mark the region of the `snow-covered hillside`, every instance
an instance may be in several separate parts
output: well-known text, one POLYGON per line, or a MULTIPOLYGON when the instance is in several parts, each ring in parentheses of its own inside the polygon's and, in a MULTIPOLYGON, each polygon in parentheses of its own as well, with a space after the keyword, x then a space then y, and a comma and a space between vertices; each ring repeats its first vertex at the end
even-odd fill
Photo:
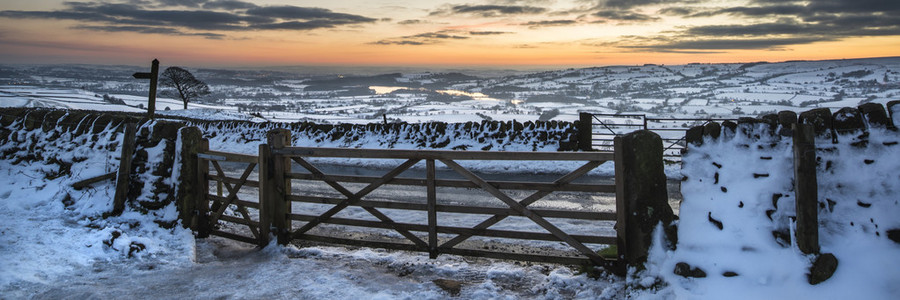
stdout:
MULTIPOLYGON (((456 73, 398 73, 369 76, 337 75, 307 75, 266 71, 195 70, 196 75, 209 83, 213 94, 200 102, 190 104, 190 109, 203 109, 203 113, 182 113, 180 100, 169 98, 163 88, 156 108, 161 114, 193 115, 207 119, 250 119, 283 122, 308 121, 334 123, 367 123, 384 121, 417 123, 433 121, 452 122, 480 121, 486 119, 509 121, 559 120, 575 121, 579 111, 606 113, 639 113, 654 117, 735 118, 785 110, 801 111, 816 107, 837 108, 871 102, 882 104, 900 98, 900 57, 866 59, 769 63, 618 66, 563 70, 490 78, 482 78, 456 73)), ((140 67, 78 66, 0 66, 0 107, 51 107, 127 111, 135 111, 146 105, 147 82, 134 80, 129 74, 145 69, 140 67)))

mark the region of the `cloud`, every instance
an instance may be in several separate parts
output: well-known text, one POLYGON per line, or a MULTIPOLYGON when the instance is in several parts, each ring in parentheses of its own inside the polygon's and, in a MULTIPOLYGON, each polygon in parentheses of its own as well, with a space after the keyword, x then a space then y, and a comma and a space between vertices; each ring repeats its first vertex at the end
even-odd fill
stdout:
MULTIPOLYGON (((635 8, 641 5, 660 4, 664 6, 657 13, 688 18, 696 18, 723 15, 733 16, 735 21, 731 24, 686 26, 663 32, 656 36, 639 38, 629 37, 604 46, 610 46, 637 51, 687 53, 694 51, 710 51, 744 49, 763 50, 786 50, 788 46, 840 40, 852 37, 885 36, 900 36, 900 1, 876 0, 828 0, 806 1, 780 0, 751 0, 747 5, 731 7, 665 6, 673 1, 641 0, 637 1, 611 0, 599 4, 594 8, 610 7, 635 8)), ((606 17, 601 9, 595 16, 606 17)), ((617 17, 611 13, 607 16, 617 17)))
POLYGON ((649 15, 638 13, 632 11, 616 10, 604 10, 594 13, 593 15, 604 19, 611 20, 622 21, 643 22, 656 21, 661 18, 649 16, 649 15))
POLYGON ((288 20, 294 20, 298 19, 307 20, 326 20, 330 23, 339 24, 367 23, 377 21, 375 19, 362 16, 342 13, 336 13, 324 8, 316 8, 289 6, 267 6, 248 9, 246 15, 270 18, 276 18, 288 20))
POLYGON ((229 0, 194 0, 190 1, 172 0, 143 1, 139 0, 128 3, 120 2, 112 3, 97 1, 89 2, 65 2, 63 9, 43 11, 16 11, 10 10, 0 11, 0 17, 24 19, 51 19, 80 21, 76 28, 100 31, 129 31, 139 33, 147 33, 193 35, 214 38, 222 38, 221 34, 204 32, 194 33, 185 30, 212 31, 292 30, 301 31, 377 22, 377 19, 358 15, 335 12, 322 8, 290 6, 258 6, 248 2, 229 0), (204 8, 183 10, 165 9, 174 6, 204 8))
POLYGON ((210 33, 186 33, 173 28, 141 26, 96 26, 82 25, 80 26, 75 26, 72 28, 85 30, 111 32, 132 32, 152 34, 180 35, 183 36, 199 36, 214 39, 220 39, 226 36, 222 34, 210 33))
POLYGON ((571 25, 578 24, 579 21, 563 19, 558 20, 532 21, 520 24, 532 28, 546 27, 555 26, 566 26, 571 25))
POLYGON ((780 50, 783 46, 814 43, 824 41, 820 38, 808 37, 791 37, 789 38, 765 38, 743 39, 716 39, 694 40, 673 40, 668 42, 650 45, 636 45, 618 46, 621 48, 627 48, 655 52, 668 52, 690 50, 758 50, 762 49, 767 50, 780 50))
POLYGON ((385 39, 369 43, 375 45, 410 45, 414 46, 440 44, 449 41, 455 41, 471 39, 473 37, 487 36, 508 34, 512 34, 515 32, 489 31, 471 31, 449 30, 443 30, 445 31, 430 32, 395 38, 385 39))
POLYGON ((448 40, 462 40, 469 39, 470 37, 458 35, 458 33, 454 31, 439 31, 437 32, 430 32, 396 38, 380 40, 368 44, 381 45, 425 45, 438 44, 448 40))
POLYGON ((260 6, 255 4, 247 2, 230 0, 220 0, 218 1, 210 1, 203 4, 202 7, 205 9, 220 9, 232 11, 237 10, 256 8, 260 6))
POLYGON ((540 14, 549 11, 545 8, 533 6, 511 5, 456 5, 454 6, 447 7, 431 12, 431 15, 453 15, 468 14, 483 17, 499 17, 507 15, 515 15, 540 14))
POLYGON ((430 23, 430 21, 414 19, 407 19, 409 20, 404 20, 397 23, 397 24, 402 25, 414 25, 425 24, 430 23))
POLYGON ((469 31, 468 34, 471 35, 483 36, 488 35, 497 35, 510 34, 514 32, 511 32, 491 31, 469 31))

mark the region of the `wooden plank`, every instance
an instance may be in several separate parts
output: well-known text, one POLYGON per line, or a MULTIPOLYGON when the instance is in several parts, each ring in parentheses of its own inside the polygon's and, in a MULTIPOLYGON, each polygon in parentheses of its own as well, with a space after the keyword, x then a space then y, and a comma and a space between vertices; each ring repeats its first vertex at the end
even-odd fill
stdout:
POLYGON ((267 245, 269 242, 269 236, 272 226, 272 212, 274 204, 270 198, 271 191, 269 190, 272 186, 270 176, 270 169, 269 160, 271 160, 271 156, 269 152, 269 146, 266 144, 260 144, 259 146, 258 167, 259 165, 258 176, 259 180, 258 185, 258 190, 259 216, 260 232, 259 241, 260 245, 267 245))
POLYGON ((291 210, 291 201, 286 201, 285 196, 291 194, 291 180, 285 177, 285 173, 290 171, 291 167, 291 161, 287 157, 272 153, 273 150, 291 146, 292 140, 290 131, 286 129, 276 129, 267 132, 267 142, 269 146, 269 161, 267 162, 270 166, 269 173, 270 178, 269 197, 267 200, 272 208, 271 214, 273 227, 277 236, 278 243, 283 245, 289 242, 292 225, 287 215, 291 210))
POLYGON ((211 230, 208 234, 219 236, 225 238, 243 242, 251 244, 257 245, 258 241, 256 238, 248 237, 224 231, 218 230, 211 230))
MULTIPOLYGON (((208 178, 215 181, 231 184, 237 184, 242 181, 238 178, 228 177, 217 174, 215 175, 210 175, 208 178)), ((258 188, 260 186, 260 182, 249 179, 244 181, 243 186, 258 188)))
POLYGON ((112 215, 119 215, 124 211, 126 198, 127 196, 131 169, 135 147, 135 143, 136 125, 133 123, 126 123, 123 139, 121 155, 119 168, 117 173, 116 188, 113 200, 113 206, 112 215))
MULTIPOLYGON (((240 206, 239 204, 238 208, 238 212, 242 215, 244 221, 248 222, 248 224, 253 223, 255 222, 251 219, 249 212, 245 206, 240 206)), ((250 229, 252 234, 253 234, 258 240, 260 236, 258 228, 259 226, 257 222, 257 226, 249 226, 249 230, 250 229)))
MULTIPOLYGON (((247 201, 242 200, 238 198, 236 198, 229 202, 231 204, 258 209, 260 209, 260 203, 247 201)), ((228 201, 228 197, 221 197, 214 195, 208 195, 208 198, 213 201, 220 203, 220 205, 228 201)))
POLYGON ((602 259, 599 255, 589 248, 585 246, 551 223, 547 221, 542 217, 534 213, 521 204, 510 198, 502 192, 498 190, 473 173, 464 168, 453 161, 443 159, 442 162, 446 165, 470 180, 478 184, 486 191, 502 201, 531 220, 568 244, 595 262, 599 264, 602 259))
POLYGON ((572 160, 581 161, 605 161, 614 159, 612 152, 525 152, 471 151, 416 150, 380 149, 331 148, 296 147, 272 150, 274 154, 280 154, 291 157, 329 157, 354 158, 401 159, 439 159, 462 160, 541 160, 564 161, 572 160))
MULTIPOLYGON (((616 212, 597 212, 575 211, 540 209, 530 209, 534 212, 546 218, 557 218, 587 220, 600 220, 615 221, 617 216, 616 212)), ((437 204, 435 208, 437 212, 493 215, 522 216, 516 211, 507 207, 483 207, 479 206, 445 205, 437 204)), ((354 206, 363 206, 379 208, 408 210, 423 211, 428 211, 427 204, 389 201, 362 200, 357 202, 354 206)), ((310 196, 297 196, 291 195, 286 198, 290 201, 307 203, 326 204, 337 204, 344 200, 343 198, 337 198, 310 196)))
POLYGON ((499 259, 507 260, 526 261, 545 263, 551 263, 567 265, 588 265, 592 263, 592 261, 588 259, 579 257, 569 257, 544 255, 502 252, 498 252, 470 249, 448 248, 439 248, 438 250, 441 254, 445 254, 476 257, 499 259))
POLYGON ((424 252, 428 250, 426 248, 411 244, 405 244, 389 242, 373 241, 350 239, 318 235, 310 234, 297 234, 295 238, 299 239, 336 244, 340 244, 353 246, 366 247, 400 250, 424 252))
MULTIPOLYGON (((512 260, 573 265, 583 265, 590 264, 591 260, 585 258, 556 256, 501 252, 497 252, 467 249, 445 248, 439 248, 437 252, 444 254, 512 260)), ((333 237, 309 234, 303 234, 298 237, 305 240, 353 246, 389 249, 398 250, 420 252, 427 252, 427 250, 412 244, 405 244, 389 242, 360 240, 333 237)))
POLYGON ((426 204, 428 223, 428 241, 429 255, 431 259, 436 259, 438 254, 437 251, 438 241, 436 227, 437 227, 436 198, 435 173, 435 161, 429 158, 426 162, 426 188, 427 206, 426 204))
MULTIPOLYGON (((575 192, 615 193, 615 184, 580 184, 570 183, 563 185, 559 185, 554 183, 540 182, 489 181, 488 182, 499 189, 518 190, 562 191, 575 192)), ((335 175, 328 174, 330 178, 338 182, 365 183, 371 183, 377 181, 379 177, 365 176, 335 175)), ((473 188, 479 188, 476 184, 466 180, 436 179, 434 185, 442 187, 473 188)), ((384 184, 420 186, 426 186, 426 179, 401 177, 397 177, 384 184)), ((317 175, 308 173, 287 173, 286 176, 292 179, 307 180, 322 180, 323 178, 317 175)))
MULTIPOLYGON (((197 176, 195 186, 196 188, 194 192, 197 202, 195 206, 197 210, 196 215, 197 218, 196 227, 198 237, 204 238, 208 236, 210 231, 212 228, 208 216, 210 202, 208 197, 209 191, 208 177, 209 175, 209 163, 207 160, 198 157, 197 162, 197 176)), ((209 143, 207 139, 201 139, 198 146, 198 153, 209 149, 209 143)))
POLYGON ((210 160, 223 161, 235 162, 254 163, 258 163, 258 156, 252 155, 212 150, 208 150, 198 154, 202 158, 210 160))
MULTIPOLYGON (((471 236, 477 236, 542 241, 563 241, 552 234, 535 232, 470 228, 449 226, 434 226, 435 233, 452 234, 463 234, 471 236)), ((389 224, 378 221, 363 220, 333 217, 322 223, 340 225, 384 229, 388 229, 401 228, 405 230, 420 232, 431 232, 431 225, 403 223, 395 223, 389 224)), ((570 235, 575 239, 582 243, 615 245, 616 237, 579 235, 570 235)), ((317 216, 298 214, 291 214, 290 219, 300 221, 313 221, 317 216)))
POLYGON ((249 220, 242 218, 234 217, 226 215, 222 215, 224 216, 220 216, 219 220, 238 224, 245 225, 252 228, 259 228, 259 222, 254 222, 256 221, 249 220))
POLYGON ((116 178, 116 172, 112 172, 86 179, 73 183, 72 186, 74 189, 79 190, 84 188, 95 183, 106 180, 112 180, 116 178))
POLYGON ((618 259, 620 261, 625 261, 625 253, 628 253, 628 244, 626 240, 628 230, 627 226, 628 212, 629 211, 625 196, 625 179, 624 154, 624 147, 621 137, 616 137, 614 143, 615 162, 616 202, 616 210, 617 214, 616 223, 618 259))

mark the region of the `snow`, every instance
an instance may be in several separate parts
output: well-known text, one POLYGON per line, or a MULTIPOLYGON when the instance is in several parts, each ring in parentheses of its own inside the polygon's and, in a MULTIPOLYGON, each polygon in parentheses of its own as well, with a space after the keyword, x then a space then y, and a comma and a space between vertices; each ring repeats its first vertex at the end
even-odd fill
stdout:
MULTIPOLYGON (((646 268, 622 278, 603 273, 596 279, 569 267, 442 255, 434 261, 419 253, 316 245, 294 246, 270 245, 261 250, 220 238, 194 239, 190 231, 177 226, 167 230, 154 221, 171 219, 175 213, 173 205, 147 215, 130 206, 120 217, 101 218, 111 207, 113 184, 100 183, 79 192, 68 187, 76 180, 108 172, 116 159, 106 149, 122 138, 109 127, 97 135, 98 143, 90 144, 91 136, 74 137, 67 133, 17 130, 14 143, 4 144, 0 150, 25 149, 31 144, 42 146, 42 156, 73 162, 70 176, 47 179, 58 167, 46 160, 19 162, 0 160, 0 288, 5 297, 88 298, 146 297, 149 293, 166 297, 215 298, 412 298, 437 299, 451 296, 432 282, 440 278, 462 282, 461 298, 495 298, 672 299, 849 298, 890 299, 897 295, 900 272, 900 246, 886 238, 885 230, 900 227, 895 196, 900 190, 900 178, 896 178, 900 148, 888 146, 899 139, 895 132, 872 129, 867 149, 852 147, 857 136, 841 136, 833 151, 821 155, 824 161, 836 161, 830 170, 820 169, 820 195, 837 203, 834 209, 821 209, 821 251, 834 254, 839 260, 838 270, 830 280, 814 286, 805 281, 811 258, 798 252, 795 245, 779 245, 770 232, 792 230, 791 149, 789 140, 763 134, 758 141, 739 136, 727 141, 709 141, 688 151, 682 172, 688 178, 683 184, 678 249, 663 249, 659 233, 646 268), (706 270, 706 278, 682 278, 671 271, 681 261, 706 270), (708 218, 721 221, 724 229, 718 230, 708 218), (773 194, 782 194, 775 208, 772 203, 773 194), (721 275, 729 271, 740 274, 734 278, 721 275), (765 215, 772 208, 773 221, 765 215)), ((150 157, 159 157, 159 149, 150 148, 150 157)))
MULTIPOLYGON (((896 170, 900 169, 900 148, 886 145, 900 140, 897 132, 874 129, 870 132, 868 147, 860 148, 851 145, 858 139, 854 135, 841 136, 834 150, 818 151, 823 162, 817 170, 820 203, 836 202, 819 210, 819 236, 822 253, 833 253, 839 261, 836 273, 828 280, 818 285, 808 285, 806 276, 812 257, 800 253, 795 244, 774 238, 773 231, 793 236, 793 224, 790 218, 795 215, 791 182, 793 176, 791 139, 769 136, 761 126, 753 130, 762 138, 753 140, 744 135, 722 140, 705 140, 702 146, 692 148, 683 158, 683 173, 687 178, 682 184, 683 199, 678 227, 679 236, 676 250, 663 250, 658 239, 652 253, 645 276, 658 276, 670 284, 662 292, 670 293, 676 298, 705 299, 851 299, 895 299, 900 292, 900 262, 893 258, 900 256, 900 245, 886 238, 886 230, 900 227, 900 206, 896 198, 900 185, 896 170), (706 278, 686 278, 673 274, 672 270, 679 261, 706 271, 706 278), (736 277, 725 277, 724 272, 736 272, 736 277), (721 230, 712 220, 721 221, 721 230), (878 163, 865 164, 865 158, 878 163)), ((831 148, 830 140, 817 140, 820 148, 831 148)))

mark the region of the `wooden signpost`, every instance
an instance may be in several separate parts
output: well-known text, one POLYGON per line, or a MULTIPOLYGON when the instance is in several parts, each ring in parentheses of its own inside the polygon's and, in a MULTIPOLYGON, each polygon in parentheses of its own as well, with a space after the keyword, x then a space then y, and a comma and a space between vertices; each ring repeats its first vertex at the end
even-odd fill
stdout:
POLYGON ((133 74, 133 77, 137 79, 150 79, 149 99, 148 108, 148 117, 153 119, 155 111, 155 105, 157 85, 158 81, 159 62, 157 59, 153 59, 151 67, 151 72, 138 72, 133 74))

